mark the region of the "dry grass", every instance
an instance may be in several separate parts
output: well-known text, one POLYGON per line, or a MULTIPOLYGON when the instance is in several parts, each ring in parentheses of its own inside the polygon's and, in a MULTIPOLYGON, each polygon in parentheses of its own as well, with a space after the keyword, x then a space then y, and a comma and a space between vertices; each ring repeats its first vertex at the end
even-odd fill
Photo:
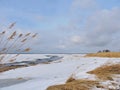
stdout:
POLYGON ((1 31, 0 34, 0 72, 8 71, 9 70, 18 68, 22 67, 26 67, 28 65, 21 65, 11 66, 13 65, 9 66, 4 66, 6 65, 2 64, 4 60, 6 61, 8 60, 10 62, 14 62, 17 58, 19 55, 19 54, 14 55, 11 57, 12 56, 8 53, 23 53, 28 52, 32 49, 29 47, 28 48, 28 43, 30 46, 30 43, 28 42, 32 41, 33 41, 33 40, 37 35, 37 33, 20 33, 16 31, 13 31, 12 29, 15 25, 17 23, 12 23, 11 25, 6 28, 6 29, 1 31))
POLYGON ((60 85, 56 85, 48 87, 47 90, 89 90, 95 86, 100 84, 99 83, 98 81, 90 80, 82 79, 84 80, 80 79, 82 80, 74 80, 70 82, 65 83, 67 84, 60 85))
POLYGON ((66 82, 66 84, 58 85, 51 86, 46 89, 48 90, 89 90, 95 88, 93 87, 100 88, 107 88, 109 90, 113 90, 111 89, 110 89, 106 86, 101 85, 101 79, 102 81, 107 80, 113 80, 112 78, 114 74, 120 74, 120 64, 118 63, 119 64, 114 64, 104 65, 100 67, 99 67, 94 70, 88 72, 86 72, 90 74, 94 74, 100 79, 93 80, 83 79, 77 80, 72 77, 69 78, 66 82))
POLYGON ((105 57, 116 58, 120 58, 120 52, 103 52, 99 53, 95 53, 87 54, 86 57, 105 57))
POLYGON ((8 25, 8 29, 7 27, 6 30, 1 31, 0 34, 0 62, 1 62, 7 59, 8 61, 9 59, 11 63, 12 62, 17 59, 16 58, 15 56, 11 57, 9 56, 11 55, 6 55, 4 54, 13 53, 23 53, 28 52, 32 49, 29 47, 28 48, 28 43, 30 46, 30 43, 29 42, 33 40, 37 35, 37 33, 33 34, 35 33, 29 33, 31 32, 27 33, 20 33, 16 31, 13 31, 12 29, 15 25, 17 23, 12 23, 9 27, 8 25))
POLYGON ((112 75, 115 74, 120 74, 120 63, 116 64, 110 65, 104 65, 100 67, 99 67, 94 70, 87 72, 90 74, 95 74, 99 79, 106 80, 112 80, 112 75))
POLYGON ((17 80, 21 80, 25 78, 20 77, 18 78, 17 79, 17 80))
POLYGON ((72 77, 71 77, 65 82, 67 83, 75 81, 76 79, 72 77))
POLYGON ((13 69, 25 67, 28 67, 26 65, 23 65, 19 66, 9 66, 1 67, 0 69, 0 73, 3 72, 13 69))

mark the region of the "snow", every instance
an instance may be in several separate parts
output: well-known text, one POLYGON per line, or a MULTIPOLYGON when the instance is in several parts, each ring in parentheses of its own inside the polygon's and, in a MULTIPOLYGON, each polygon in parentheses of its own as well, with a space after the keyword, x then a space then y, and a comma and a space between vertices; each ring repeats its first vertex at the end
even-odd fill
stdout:
MULTIPOLYGON (((61 56, 65 57, 61 59, 50 63, 51 64, 40 64, 33 66, 21 68, 16 69, 7 71, 2 73, 0 73, 0 79, 15 79, 19 78, 28 79, 28 81, 20 83, 6 87, 0 88, 0 90, 46 90, 47 87, 53 85, 60 84, 64 84, 67 79, 72 75, 76 78, 81 79, 79 78, 95 79, 95 77, 96 76, 85 73, 96 68, 106 63, 113 62, 113 63, 120 62, 120 59, 118 58, 97 58, 99 57, 89 58, 83 56, 85 55, 81 54, 55 54, 55 56, 61 56)), ((30 58, 30 60, 32 60, 40 58, 45 58, 47 54, 35 54, 31 55, 31 54, 24 55, 22 54, 16 59, 21 62, 22 58, 30 58), (18 60, 19 59, 21 60, 18 60)), ((49 54, 52 55, 54 54, 49 54)))

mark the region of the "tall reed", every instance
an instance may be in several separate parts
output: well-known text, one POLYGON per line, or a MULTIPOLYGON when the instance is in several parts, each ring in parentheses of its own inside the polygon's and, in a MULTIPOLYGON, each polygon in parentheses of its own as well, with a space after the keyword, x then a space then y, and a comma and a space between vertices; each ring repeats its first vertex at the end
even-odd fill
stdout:
POLYGON ((13 31, 13 27, 15 26, 16 22, 12 23, 11 26, 10 24, 6 30, 2 30, 0 33, 0 63, 2 63, 2 61, 7 60, 13 61, 16 60, 16 57, 19 56, 19 53, 25 53, 30 51, 31 49, 31 47, 25 47, 25 45, 27 45, 29 43, 33 44, 29 41, 31 41, 31 39, 33 39, 37 37, 37 33, 34 33, 36 34, 30 32, 28 33, 20 33, 16 31, 13 31), (15 55, 11 57, 12 56, 8 55, 12 53, 17 53, 17 55, 15 55))

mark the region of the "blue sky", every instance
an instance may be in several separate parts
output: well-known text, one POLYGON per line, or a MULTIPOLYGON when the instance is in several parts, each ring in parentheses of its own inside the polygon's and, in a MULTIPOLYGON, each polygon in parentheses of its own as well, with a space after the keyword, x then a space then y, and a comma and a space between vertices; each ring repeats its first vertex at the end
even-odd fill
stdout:
POLYGON ((120 46, 120 35, 119 37, 120 29, 120 25, 119 27, 120 19, 120 0, 0 0, 0 25, 7 25, 13 22, 17 22, 16 27, 15 25, 16 30, 20 30, 22 32, 32 32, 39 33, 39 36, 37 42, 32 46, 33 50, 30 52, 35 53, 74 53, 95 52, 104 49, 109 49, 115 51, 120 51, 119 44, 120 46))

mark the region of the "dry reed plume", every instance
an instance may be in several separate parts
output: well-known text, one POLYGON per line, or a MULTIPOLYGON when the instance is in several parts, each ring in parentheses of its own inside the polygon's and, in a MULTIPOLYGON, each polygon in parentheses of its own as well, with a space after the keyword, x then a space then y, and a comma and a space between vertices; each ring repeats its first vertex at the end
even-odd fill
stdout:
POLYGON ((12 23, 7 29, 2 31, 0 34, 0 62, 1 62, 6 59, 9 59, 11 62, 15 60, 15 59, 19 54, 10 58, 9 55, 6 54, 13 53, 23 53, 28 52, 32 49, 29 47, 24 46, 26 45, 32 40, 30 39, 34 39, 37 35, 37 33, 34 34, 29 32, 30 33, 18 33, 17 31, 13 31, 12 29, 15 25, 17 23, 12 23))

